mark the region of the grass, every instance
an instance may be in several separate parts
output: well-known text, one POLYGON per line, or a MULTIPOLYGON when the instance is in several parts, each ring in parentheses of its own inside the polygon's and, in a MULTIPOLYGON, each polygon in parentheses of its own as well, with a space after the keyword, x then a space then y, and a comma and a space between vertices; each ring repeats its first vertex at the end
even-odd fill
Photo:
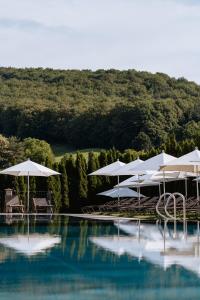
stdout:
POLYGON ((73 148, 67 145, 58 144, 54 144, 52 145, 51 146, 53 151, 57 162, 59 162, 65 154, 69 154, 76 155, 77 151, 82 153, 86 158, 88 154, 88 152, 92 151, 97 154, 103 149, 96 148, 78 149, 73 148))

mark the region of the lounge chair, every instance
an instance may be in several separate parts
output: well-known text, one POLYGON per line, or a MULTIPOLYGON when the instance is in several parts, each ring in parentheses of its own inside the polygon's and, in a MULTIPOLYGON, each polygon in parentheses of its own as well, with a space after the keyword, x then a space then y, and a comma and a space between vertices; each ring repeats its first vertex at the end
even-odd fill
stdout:
POLYGON ((37 213, 41 213, 45 211, 47 213, 53 213, 53 205, 51 205, 49 204, 47 199, 45 198, 33 198, 33 203, 35 212, 37 213))
POLYGON ((18 196, 14 196, 13 198, 6 203, 6 213, 14 213, 12 212, 17 211, 21 213, 24 213, 24 206, 21 201, 20 201, 18 196))

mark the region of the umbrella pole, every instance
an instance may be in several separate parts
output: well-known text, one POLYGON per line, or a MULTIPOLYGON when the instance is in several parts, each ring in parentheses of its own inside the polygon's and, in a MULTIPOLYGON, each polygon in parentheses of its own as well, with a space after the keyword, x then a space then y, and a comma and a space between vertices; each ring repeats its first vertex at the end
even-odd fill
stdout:
MULTIPOLYGON (((141 203, 140 198, 140 185, 139 186, 139 207, 140 205, 140 201, 141 203)), ((138 184, 140 184, 140 183, 139 180, 140 178, 138 173, 138 184)))
POLYGON ((118 211, 119 209, 119 204, 120 200, 119 193, 119 176, 117 177, 118 179, 118 211))
POLYGON ((159 198, 161 195, 161 184, 159 182, 159 198))
POLYGON ((28 228, 28 241, 29 243, 30 230, 29 226, 30 228, 29 219, 29 215, 27 216, 28 228))
POLYGON ((139 207, 141 202, 140 199, 140 185, 139 187, 139 207))
POLYGON ((187 178, 185 178, 185 199, 187 200, 188 193, 187 188, 187 178))
POLYGON ((165 194, 166 191, 165 186, 165 171, 163 171, 163 193, 165 194))
POLYGON ((199 207, 199 201, 200 203, 199 199, 200 201, 199 196, 199 191, 198 178, 198 167, 196 164, 195 168, 196 172, 196 183, 197 197, 198 205, 199 207))
POLYGON ((27 213, 29 213, 29 174, 28 172, 27 181, 27 213))

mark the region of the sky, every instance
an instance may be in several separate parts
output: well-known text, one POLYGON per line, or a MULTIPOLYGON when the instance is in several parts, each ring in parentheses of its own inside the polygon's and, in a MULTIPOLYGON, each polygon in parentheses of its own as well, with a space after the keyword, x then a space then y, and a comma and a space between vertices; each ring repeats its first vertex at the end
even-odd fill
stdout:
POLYGON ((0 0, 0 66, 27 67, 46 67, 60 69, 108 69, 113 68, 122 70, 129 69, 143 70, 153 72, 163 72, 175 77, 183 77, 200 83, 200 0, 0 0))

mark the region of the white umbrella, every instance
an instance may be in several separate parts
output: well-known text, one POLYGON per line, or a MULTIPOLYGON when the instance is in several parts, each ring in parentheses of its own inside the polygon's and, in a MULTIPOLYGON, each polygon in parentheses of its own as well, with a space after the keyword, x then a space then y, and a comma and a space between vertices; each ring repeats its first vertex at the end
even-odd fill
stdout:
POLYGON ((133 170, 142 163, 144 162, 144 161, 138 158, 137 159, 126 164, 120 168, 112 172, 113 176, 121 176, 132 175, 133 170))
MULTIPOLYGON (((188 153, 180 157, 162 165, 160 169, 164 171, 175 171, 190 172, 194 173, 194 176, 198 176, 198 174, 200 171, 200 152, 197 147, 195 150, 188 153)), ((199 200, 199 192, 198 185, 198 181, 196 181, 197 187, 197 197, 199 200)))
POLYGON ((8 168, 4 170, 0 171, 0 174, 3 174, 17 176, 26 176, 28 181, 27 200, 27 210, 29 213, 29 177, 32 176, 37 176, 48 177, 54 175, 59 175, 61 174, 44 166, 36 163, 28 159, 27 161, 23 162, 8 168))
MULTIPOLYGON (((138 175, 139 178, 139 175, 147 174, 149 172, 154 172, 159 171, 161 166, 175 159, 175 157, 167 154, 163 151, 161 153, 155 156, 148 159, 142 163, 141 163, 132 169, 132 175, 138 175)), ((164 193, 165 191, 165 180, 164 182, 164 193)))
MULTIPOLYGON (((108 165, 93 172, 88 175, 91 176, 95 176, 93 175, 97 176, 117 176, 118 183, 119 185, 119 176, 118 174, 116 175, 114 173, 119 170, 125 165, 126 165, 126 164, 118 160, 117 161, 108 165)), ((118 194, 118 204, 119 202, 119 198, 120 200, 119 192, 118 194)))
POLYGON ((129 187, 142 186, 146 185, 145 186, 149 183, 149 185, 157 185, 160 183, 158 182, 150 180, 152 179, 147 180, 146 181, 142 175, 139 179, 137 176, 133 176, 119 183, 119 185, 114 186, 117 187, 129 187))
POLYGON ((170 161, 162 164, 160 169, 166 171, 174 171, 191 172, 197 174, 200 170, 200 152, 197 147, 195 150, 184 155, 180 157, 170 161))
POLYGON ((165 178, 163 178, 163 176, 161 172, 156 172, 158 171, 154 172, 147 172, 147 174, 142 175, 138 177, 136 175, 131 177, 126 180, 121 182, 119 185, 119 187, 138 187, 153 186, 158 185, 159 187, 159 195, 160 193, 160 183, 164 181, 167 182, 178 180, 182 180, 186 178, 185 177, 182 173, 178 172, 168 172, 165 176, 165 178))
POLYGON ((0 244, 12 249, 13 249, 28 256, 32 256, 43 252, 48 249, 53 247, 61 242, 61 238, 57 236, 48 234, 38 234, 34 233, 36 234, 22 235, 23 234, 14 235, 4 238, 0 238, 0 244))
MULTIPOLYGON (((139 193, 139 195, 141 195, 140 192, 141 187, 155 186, 159 186, 159 194, 161 194, 160 189, 160 183, 155 181, 150 180, 140 180, 140 177, 139 180, 137 176, 133 176, 129 178, 128 179, 123 181, 114 187, 117 187, 133 187, 138 189, 139 193)), ((139 201, 140 204, 140 197, 138 197, 139 201)))
POLYGON ((116 176, 112 174, 115 172, 125 165, 126 164, 118 160, 115 162, 110 164, 95 171, 89 174, 89 176, 95 176, 93 175, 98 176, 116 176))
POLYGON ((96 195, 102 196, 106 196, 114 198, 117 198, 119 194, 120 199, 122 197, 127 198, 131 197, 130 198, 134 197, 136 198, 140 197, 144 197, 144 195, 140 194, 135 191, 128 188, 115 188, 111 189, 107 191, 99 193, 96 195))
POLYGON ((162 153, 148 159, 142 163, 141 163, 132 169, 132 174, 130 175, 141 175, 149 173, 147 172, 152 172, 159 171, 161 166, 162 166, 175 159, 175 157, 167 154, 163 151, 162 152, 162 153))

